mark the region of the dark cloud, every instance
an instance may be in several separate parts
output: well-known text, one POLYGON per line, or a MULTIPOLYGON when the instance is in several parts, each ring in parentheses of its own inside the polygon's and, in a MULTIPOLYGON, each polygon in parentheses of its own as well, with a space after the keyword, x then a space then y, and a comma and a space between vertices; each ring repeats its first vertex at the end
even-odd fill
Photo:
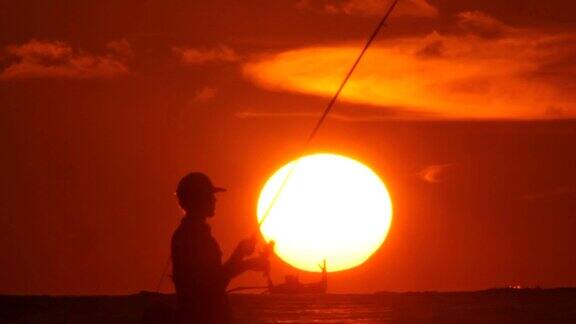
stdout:
POLYGON ((439 40, 434 40, 428 44, 425 45, 415 53, 422 58, 433 58, 442 56, 445 50, 445 47, 443 42, 439 40))
POLYGON ((173 48, 174 52, 179 56, 181 61, 186 64, 191 65, 200 65, 209 63, 220 62, 235 62, 240 60, 240 58, 236 52, 236 51, 229 47, 223 45, 213 48, 173 48))
POLYGON ((538 65, 535 69, 526 75, 527 78, 538 79, 556 85, 558 88, 560 96, 570 96, 576 92, 576 34, 568 33, 560 34, 556 37, 540 44, 538 48, 543 55, 542 55, 538 65))
POLYGON ((474 1, 448 0, 436 0, 435 3, 443 16, 452 16, 462 12, 483 12, 508 25, 525 28, 574 28, 574 2, 567 0, 557 0, 543 1, 535 0, 513 1, 490 0, 474 1))
POLYGON ((119 40, 115 40, 108 43, 106 47, 111 51, 117 54, 118 56, 126 58, 133 57, 134 53, 131 45, 129 41, 125 39, 121 39, 119 40))
POLYGON ((97 55, 74 49, 66 43, 61 41, 42 41, 32 40, 26 43, 18 45, 11 45, 6 48, 7 55, 10 61, 0 74, 0 80, 44 78, 93 79, 100 78, 111 78, 126 74, 129 70, 124 61, 124 56, 130 49, 129 44, 125 41, 114 42, 107 44, 112 52, 104 55, 97 55))
POLYGON ((206 86, 196 91, 193 98, 193 101, 203 103, 213 101, 216 97, 218 93, 218 89, 213 87, 206 86))
MULTIPOLYGON (((343 1, 325 1, 320 3, 323 4, 325 12, 332 14, 363 15, 370 16, 374 15, 379 16, 383 14, 390 5, 392 1, 380 0, 347 0, 343 1)), ((394 14, 396 16, 407 16, 433 18, 438 16, 438 9, 426 0, 406 0, 404 1, 400 1, 394 14)), ((298 4, 300 8, 311 5, 310 1, 306 2, 300 1, 298 4)))
POLYGON ((474 34, 486 38, 500 38, 514 31, 514 28, 508 26, 491 16, 481 11, 466 11, 457 14, 460 29, 469 34, 474 34))

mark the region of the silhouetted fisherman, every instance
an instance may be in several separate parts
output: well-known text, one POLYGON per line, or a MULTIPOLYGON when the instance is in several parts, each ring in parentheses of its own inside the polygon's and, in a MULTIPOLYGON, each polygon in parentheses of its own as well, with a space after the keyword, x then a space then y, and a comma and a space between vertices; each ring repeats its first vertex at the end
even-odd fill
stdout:
POLYGON ((240 242, 228 261, 223 264, 221 260, 222 254, 218 244, 211 234, 211 230, 206 220, 214 216, 216 200, 215 193, 225 191, 225 189, 214 187, 210 180, 205 174, 196 172, 187 175, 180 180, 177 189, 177 196, 181 207, 185 213, 180 225, 172 236, 172 247, 173 281, 175 285, 177 298, 177 323, 231 323, 231 313, 226 292, 226 288, 232 278, 248 270, 263 271, 268 270, 268 260, 264 257, 244 259, 254 252, 256 241, 255 237, 240 242))

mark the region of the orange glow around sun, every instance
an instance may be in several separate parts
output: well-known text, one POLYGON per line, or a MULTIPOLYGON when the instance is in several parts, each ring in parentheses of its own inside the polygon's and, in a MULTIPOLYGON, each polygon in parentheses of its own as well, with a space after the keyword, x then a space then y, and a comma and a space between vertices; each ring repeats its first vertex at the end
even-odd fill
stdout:
POLYGON ((382 245, 388 233, 392 218, 392 203, 386 187, 377 174, 362 163, 343 156, 332 154, 315 154, 303 157, 284 166, 271 176, 263 188, 258 203, 258 220, 262 221, 266 212, 286 177, 295 163, 294 169, 260 229, 266 241, 275 241, 275 252, 282 260, 299 269, 307 271, 320 271, 319 265, 325 258, 329 272, 346 270, 361 265, 382 245))

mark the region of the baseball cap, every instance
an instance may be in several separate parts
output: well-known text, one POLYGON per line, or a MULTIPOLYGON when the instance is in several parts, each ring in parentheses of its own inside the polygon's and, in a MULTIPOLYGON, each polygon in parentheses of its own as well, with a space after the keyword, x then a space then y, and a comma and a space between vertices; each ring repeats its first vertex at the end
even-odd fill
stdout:
POLYGON ((183 177, 179 182, 177 188, 177 192, 176 192, 179 197, 197 194, 210 193, 223 192, 227 189, 219 187, 215 187, 210 179, 206 174, 199 172, 192 172, 183 177))

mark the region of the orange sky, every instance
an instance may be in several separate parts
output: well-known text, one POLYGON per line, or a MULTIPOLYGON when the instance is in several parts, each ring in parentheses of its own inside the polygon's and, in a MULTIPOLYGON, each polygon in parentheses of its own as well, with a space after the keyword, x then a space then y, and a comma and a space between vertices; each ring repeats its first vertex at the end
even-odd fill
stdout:
MULTIPOLYGON (((221 196, 212 229, 227 256, 237 241, 251 233, 256 225, 256 200, 261 186, 276 169, 296 157, 315 120, 387 4, 377 0, 181 1, 177 0, 13 2, 3 4, 0 13, 0 140, 4 150, 0 211, 0 294, 121 294, 154 289, 169 251, 169 238, 181 218, 173 194, 178 178, 191 170, 203 170, 229 191, 221 196)), ((404 0, 360 66, 310 151, 327 151, 350 156, 364 162, 385 179, 395 205, 394 222, 384 246, 362 267, 331 276, 331 292, 370 292, 380 290, 464 290, 513 285, 576 286, 576 221, 575 84, 576 62, 574 5, 566 1, 509 1, 404 0)), ((274 259, 273 275, 276 282, 296 270, 274 259)), ((234 281, 233 286, 263 283, 261 276, 252 273, 234 281)), ((314 280, 315 275, 300 274, 304 280, 314 280)), ((173 290, 167 279, 161 290, 173 290)))

